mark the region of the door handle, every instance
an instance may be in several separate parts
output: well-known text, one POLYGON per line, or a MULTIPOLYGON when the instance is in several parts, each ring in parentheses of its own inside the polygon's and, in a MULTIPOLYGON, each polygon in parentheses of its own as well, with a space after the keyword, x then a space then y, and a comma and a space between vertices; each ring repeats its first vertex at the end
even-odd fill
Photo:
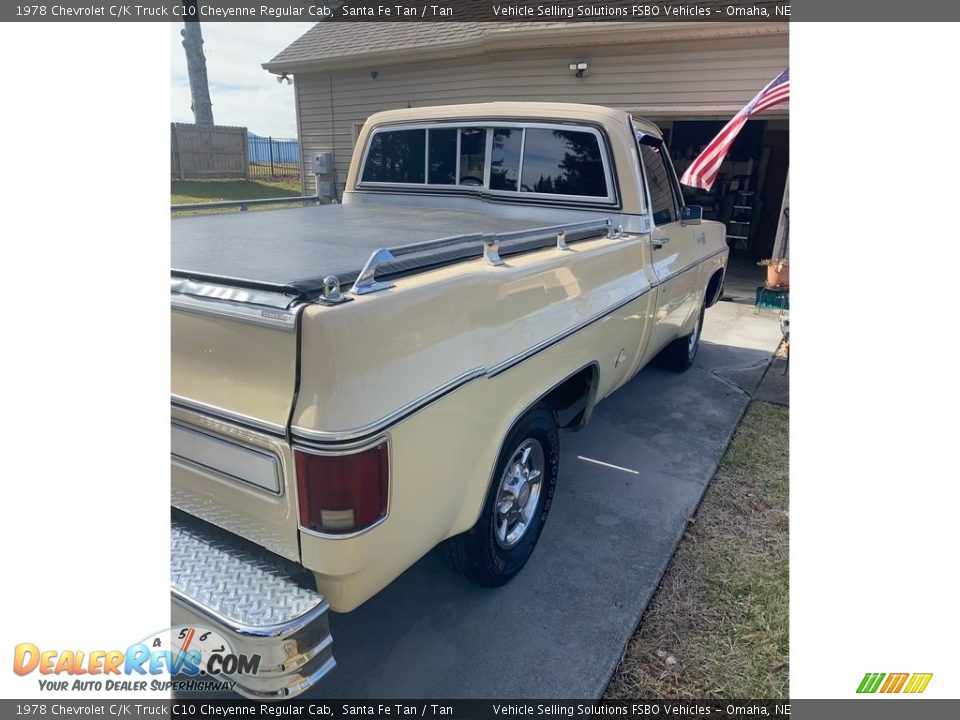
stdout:
POLYGON ((658 247, 662 247, 670 242, 670 237, 654 237, 652 240, 652 244, 658 247))

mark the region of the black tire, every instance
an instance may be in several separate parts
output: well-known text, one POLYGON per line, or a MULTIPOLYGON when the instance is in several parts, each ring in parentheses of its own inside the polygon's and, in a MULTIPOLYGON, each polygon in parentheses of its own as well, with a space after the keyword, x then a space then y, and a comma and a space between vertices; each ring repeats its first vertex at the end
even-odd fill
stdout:
MULTIPOLYGON (((478 585, 485 587, 499 587, 505 584, 521 570, 531 555, 539 539, 553 500, 559 469, 559 433, 554 412, 545 406, 536 406, 516 423, 505 439, 479 519, 469 531, 448 539, 441 544, 441 553, 448 565, 478 585), (504 501, 501 496, 502 483, 518 475, 508 473, 508 468, 516 467, 517 452, 528 446, 536 453, 535 447, 531 441, 538 443, 542 451, 543 463, 539 492, 530 513, 530 520, 512 545, 506 548, 498 536, 499 527, 496 523, 499 518, 512 517, 519 521, 513 527, 515 532, 526 507, 515 516, 498 512, 504 501)), ((528 490, 527 497, 531 499, 532 491, 528 490)))
POLYGON ((665 347, 653 361, 659 367, 678 372, 687 371, 693 364, 699 348, 701 331, 703 326, 705 311, 705 306, 701 306, 696 326, 692 332, 675 340, 665 347))

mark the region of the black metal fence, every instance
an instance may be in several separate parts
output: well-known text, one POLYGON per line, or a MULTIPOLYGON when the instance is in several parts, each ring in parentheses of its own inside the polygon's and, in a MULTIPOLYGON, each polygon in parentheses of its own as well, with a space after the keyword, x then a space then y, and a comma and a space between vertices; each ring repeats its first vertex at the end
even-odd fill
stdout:
POLYGON ((259 136, 249 132, 248 139, 249 179, 299 179, 301 169, 299 143, 296 138, 280 138, 259 136))

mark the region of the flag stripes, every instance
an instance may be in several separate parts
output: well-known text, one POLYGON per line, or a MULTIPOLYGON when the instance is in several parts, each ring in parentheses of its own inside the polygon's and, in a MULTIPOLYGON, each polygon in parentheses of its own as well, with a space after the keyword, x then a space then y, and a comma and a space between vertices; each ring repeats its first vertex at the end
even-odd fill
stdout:
POLYGON ((787 68, 758 93, 755 97, 728 122, 720 132, 706 147, 687 169, 679 181, 685 185, 710 190, 715 180, 721 165, 729 150, 746 121, 753 115, 787 101, 789 97, 789 68, 787 68))

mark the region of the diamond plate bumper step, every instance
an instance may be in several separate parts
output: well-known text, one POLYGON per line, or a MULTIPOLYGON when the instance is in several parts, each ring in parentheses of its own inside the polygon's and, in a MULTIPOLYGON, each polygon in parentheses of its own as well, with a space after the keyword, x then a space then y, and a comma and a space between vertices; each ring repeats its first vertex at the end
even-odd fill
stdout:
POLYGON ((241 674, 219 677, 236 682, 235 691, 244 696, 257 699, 275 699, 290 698, 307 690, 335 667, 328 621, 329 604, 314 588, 312 575, 302 567, 242 539, 178 511, 173 511, 171 518, 171 605, 172 625, 197 627, 214 630, 228 641, 234 654, 261 657, 256 674, 241 674))

